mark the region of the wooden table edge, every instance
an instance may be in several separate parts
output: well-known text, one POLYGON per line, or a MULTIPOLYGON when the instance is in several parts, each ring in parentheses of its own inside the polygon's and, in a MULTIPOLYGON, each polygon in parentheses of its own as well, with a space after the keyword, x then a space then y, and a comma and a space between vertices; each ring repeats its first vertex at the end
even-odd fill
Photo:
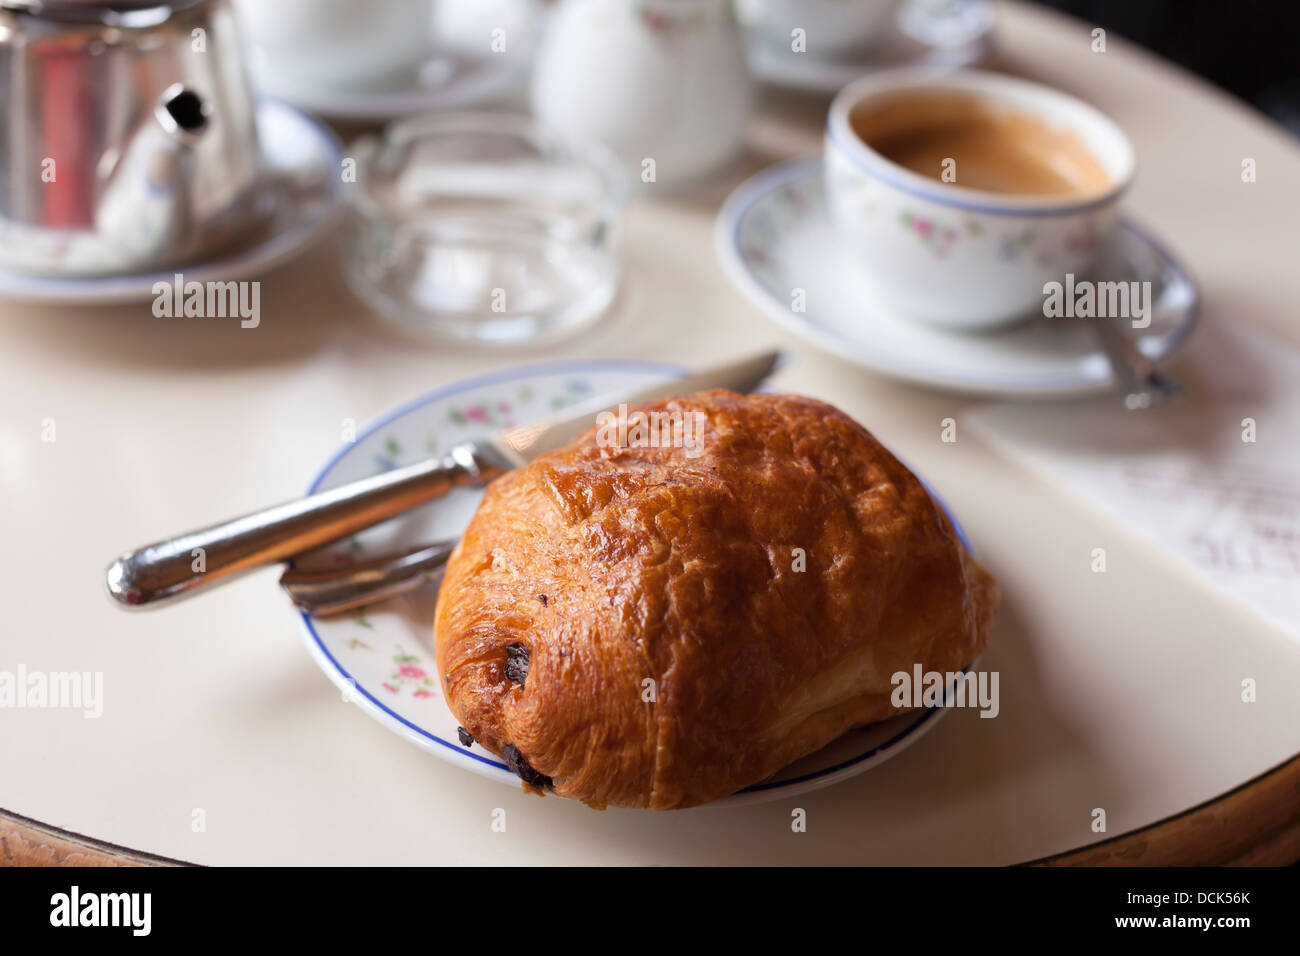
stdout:
POLYGON ((186 862, 139 851, 65 830, 0 808, 0 865, 9 866, 129 867, 146 866, 189 866, 186 862))
POLYGON ((1300 862, 1300 753, 1228 792, 1175 815, 1115 837, 1028 863, 1033 866, 1212 866, 1240 865, 1283 866, 1300 862))
MULTIPOLYGON (((1221 796, 1147 826, 1103 841, 1030 862, 1029 866, 1110 866, 1289 865, 1300 862, 1300 753, 1221 796)), ((135 850, 79 834, 0 809, 0 866, 186 866, 195 864, 135 850)))

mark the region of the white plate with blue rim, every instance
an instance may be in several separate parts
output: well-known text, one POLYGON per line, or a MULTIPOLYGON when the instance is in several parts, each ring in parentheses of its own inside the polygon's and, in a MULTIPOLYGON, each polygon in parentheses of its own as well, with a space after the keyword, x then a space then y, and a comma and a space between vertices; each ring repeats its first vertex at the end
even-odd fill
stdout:
MULTIPOLYGON (((461 743, 457 721, 447 706, 437 675, 431 634, 437 588, 430 586, 348 615, 318 618, 299 613, 303 636, 315 660, 350 703, 431 755, 515 788, 520 780, 497 757, 476 744, 461 743)), ((331 458, 307 491, 314 492, 395 468, 444 451, 459 442, 487 437, 502 428, 546 417, 572 404, 606 394, 615 396, 683 372, 677 367, 645 362, 589 361, 514 369, 457 383, 421 396, 381 417, 331 458)), ((948 707, 925 708, 849 733, 766 780, 708 806, 734 806, 786 798, 833 784, 878 765, 917 741, 938 723, 948 707)), ((310 569, 333 568, 461 534, 481 499, 481 490, 457 489, 451 495, 299 559, 295 567, 310 569)), ((963 530, 953 517, 958 536, 970 548, 963 530)))
MULTIPOLYGON (((715 224, 715 251, 727 277, 764 315, 788 331, 830 353, 880 373, 927 386, 959 392, 1025 398, 1071 397, 1111 391, 1116 387, 1109 363, 1086 320, 1033 318, 1014 326, 983 332, 958 332, 916 322, 875 297, 835 237, 825 203, 821 160, 806 159, 770 167, 739 186, 724 203, 715 224), (793 308, 792 290, 803 290, 802 311, 793 308)), ((1199 295, 1189 274, 1160 243, 1129 219, 1123 219, 1101 249, 1099 261, 1106 280, 1151 281, 1152 311, 1149 327, 1134 332, 1134 342, 1146 357, 1161 363, 1183 347, 1197 322, 1199 295)), ((921 230, 926 224, 920 220, 909 226, 921 230)))
MULTIPOLYGON (((43 303, 101 305, 152 300, 157 294, 156 285, 172 287, 177 273, 183 274, 185 282, 250 280, 303 253, 331 228, 340 210, 341 190, 339 175, 341 148, 335 135, 315 120, 286 104, 265 98, 259 102, 256 118, 266 180, 273 184, 274 204, 268 220, 247 243, 220 256, 164 270, 99 276, 69 277, 41 276, 0 270, 0 298, 43 303)), ((51 247, 51 257, 60 251, 51 247)))

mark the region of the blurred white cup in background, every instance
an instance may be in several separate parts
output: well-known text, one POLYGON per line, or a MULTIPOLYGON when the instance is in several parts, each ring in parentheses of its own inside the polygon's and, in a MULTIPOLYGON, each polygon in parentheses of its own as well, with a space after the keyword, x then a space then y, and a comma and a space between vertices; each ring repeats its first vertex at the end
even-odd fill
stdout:
POLYGON ((381 86, 416 70, 431 51, 433 35, 434 0, 236 0, 237 13, 246 35, 253 43, 257 71, 288 85, 312 84, 350 90, 381 86))
POLYGON ((903 0, 738 0, 737 8, 746 25, 771 44, 789 46, 796 41, 795 30, 802 30, 806 53, 812 57, 840 56, 865 49, 891 26, 903 0))

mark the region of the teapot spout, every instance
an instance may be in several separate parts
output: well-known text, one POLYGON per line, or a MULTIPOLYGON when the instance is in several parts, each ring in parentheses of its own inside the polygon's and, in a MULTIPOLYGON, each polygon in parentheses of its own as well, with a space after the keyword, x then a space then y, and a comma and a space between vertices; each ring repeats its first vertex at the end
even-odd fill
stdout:
POLYGON ((154 111, 154 117, 160 127, 179 144, 189 146, 208 129, 209 119, 207 104, 199 94, 177 82, 168 88, 159 99, 154 111))
POLYGON ((138 259, 163 259, 169 252, 182 253, 193 228, 192 195, 192 149, 210 126, 207 105, 199 94, 177 82, 160 96, 153 110, 125 145, 102 190, 96 210, 96 229, 138 259))

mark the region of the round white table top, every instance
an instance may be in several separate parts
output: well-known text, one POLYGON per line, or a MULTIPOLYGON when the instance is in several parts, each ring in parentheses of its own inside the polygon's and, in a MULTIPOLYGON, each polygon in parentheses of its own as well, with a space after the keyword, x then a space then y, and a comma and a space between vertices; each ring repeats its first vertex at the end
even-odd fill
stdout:
MULTIPOLYGON (((206 864, 637 863, 1012 863, 1067 850, 1150 823, 1218 795, 1300 751, 1300 645, 1251 612, 1204 588, 1176 562, 964 434, 955 445, 939 441, 941 419, 960 419, 972 401, 891 382, 812 350, 771 327, 723 278, 710 244, 715 210, 736 181, 773 161, 816 153, 826 101, 768 93, 744 163, 706 194, 637 200, 627 218, 626 285, 608 320, 576 340, 512 355, 412 345, 375 325, 342 286, 335 249, 325 247, 263 279, 261 327, 246 331, 230 320, 154 318, 148 305, 89 309, 4 304, 0 372, 0 523, 7 537, 0 564, 7 606, 0 618, 0 670, 103 672, 103 716, 58 709, 0 709, 0 808, 133 848, 206 864), (100 584, 105 563, 125 548, 301 493, 338 444, 342 419, 369 420, 421 391, 498 367, 557 358, 630 357, 703 364, 773 344, 798 352, 775 384, 833 402, 866 424, 940 489, 1001 581, 1005 600, 983 668, 1001 672, 1000 718, 957 710, 916 746, 869 773, 797 800, 807 813, 807 833, 792 833, 786 803, 662 814, 593 810, 564 800, 534 798, 428 757, 345 702, 304 650, 296 620, 269 569, 159 613, 126 614, 108 604, 100 584), (1260 702, 1243 707, 1237 693, 1242 674, 1260 679, 1260 702), (1089 553, 1104 544, 1112 573, 1090 574, 1089 553), (1092 808, 1107 809, 1107 833, 1092 832, 1092 808), (507 833, 492 830, 494 808, 507 809, 507 833), (41 441, 47 418, 56 422, 56 441, 41 441)), ((999 8, 997 68, 1062 87, 1107 111, 1134 139, 1142 166, 1127 208, 1169 240, 1202 285, 1206 323, 1256 322, 1300 341, 1294 215, 1300 208, 1300 147, 1281 130, 1240 102, 1113 36, 1104 55, 1090 51, 1090 25, 1009 3, 999 8), (1241 185, 1241 158, 1257 160, 1258 183, 1241 185)), ((1194 384, 1207 357, 1192 352, 1178 371, 1194 384)), ((1068 429, 1069 404, 1042 407, 1068 429)))

